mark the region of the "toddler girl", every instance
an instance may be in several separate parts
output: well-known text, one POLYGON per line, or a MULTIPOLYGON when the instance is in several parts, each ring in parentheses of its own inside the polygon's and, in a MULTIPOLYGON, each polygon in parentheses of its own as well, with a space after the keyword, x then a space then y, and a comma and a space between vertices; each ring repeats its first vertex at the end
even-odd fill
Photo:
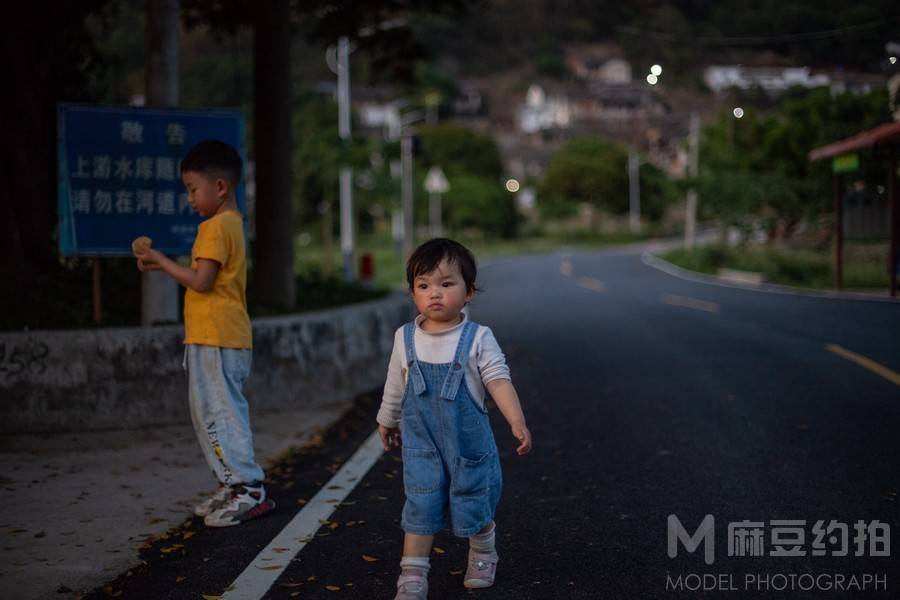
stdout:
POLYGON ((484 404, 485 386, 519 441, 517 453, 522 456, 531 450, 530 434, 502 352, 490 329, 469 321, 463 309, 475 294, 476 264, 470 251, 455 241, 439 238, 425 243, 414 252, 407 263, 407 280, 419 317, 397 330, 382 401, 377 417, 380 434, 385 450, 402 446, 405 500, 401 523, 405 533, 403 555, 395 600, 426 600, 429 557, 435 534, 450 523, 456 536, 469 538, 470 546, 464 587, 481 588, 493 585, 498 557, 495 547, 496 526, 493 521, 502 486, 498 453, 484 404))

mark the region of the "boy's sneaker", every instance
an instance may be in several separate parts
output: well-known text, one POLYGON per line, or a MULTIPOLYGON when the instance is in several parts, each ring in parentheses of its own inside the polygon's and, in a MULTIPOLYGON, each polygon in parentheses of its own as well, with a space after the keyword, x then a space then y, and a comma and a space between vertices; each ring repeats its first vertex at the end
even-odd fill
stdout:
POLYGON ((497 553, 492 553, 476 552, 470 548, 468 556, 468 565, 464 580, 464 586, 467 588, 484 588, 492 586, 494 582, 498 557, 497 553))
POLYGON ((232 487, 230 498, 220 507, 205 516, 204 523, 209 527, 225 527, 237 525, 241 523, 264 515, 275 509, 275 503, 267 497, 264 488, 261 484, 257 486, 239 485, 232 487))
POLYGON ((193 511, 196 516, 200 517, 204 517, 220 507, 226 503, 231 495, 232 489, 228 486, 220 483, 214 493, 208 498, 194 507, 193 511))
POLYGON ((427 600, 428 592, 428 586, 427 577, 423 572, 410 569, 402 572, 397 581, 397 593, 394 600, 427 600))

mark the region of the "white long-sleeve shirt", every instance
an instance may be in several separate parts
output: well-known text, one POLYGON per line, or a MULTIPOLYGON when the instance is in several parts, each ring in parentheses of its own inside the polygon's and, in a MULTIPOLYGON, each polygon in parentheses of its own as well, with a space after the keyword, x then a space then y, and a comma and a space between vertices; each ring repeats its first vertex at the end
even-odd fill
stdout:
MULTIPOLYGON (((464 380, 473 399, 483 408, 486 385, 493 380, 504 379, 510 380, 510 373, 503 353, 489 327, 479 325, 471 347, 464 380)), ((408 374, 403 326, 395 332, 393 349, 389 364, 382 402, 376 419, 379 424, 392 428, 398 427, 408 374)), ((454 327, 438 332, 427 332, 420 327, 424 316, 420 315, 415 319, 414 343, 417 359, 423 362, 441 364, 452 363, 463 327, 469 318, 463 311, 463 321, 454 327)))

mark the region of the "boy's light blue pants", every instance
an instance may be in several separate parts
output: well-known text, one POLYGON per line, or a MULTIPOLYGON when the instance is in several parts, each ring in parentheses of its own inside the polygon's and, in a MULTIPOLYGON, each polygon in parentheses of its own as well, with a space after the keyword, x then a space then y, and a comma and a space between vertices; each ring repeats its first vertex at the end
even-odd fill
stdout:
POLYGON ((188 344, 186 348, 186 360, 189 384, 189 404, 193 425, 206 460, 219 481, 226 485, 246 484, 264 480, 263 470, 255 460, 247 399, 242 395, 242 387, 250 372, 253 350, 223 348, 219 347, 188 344))

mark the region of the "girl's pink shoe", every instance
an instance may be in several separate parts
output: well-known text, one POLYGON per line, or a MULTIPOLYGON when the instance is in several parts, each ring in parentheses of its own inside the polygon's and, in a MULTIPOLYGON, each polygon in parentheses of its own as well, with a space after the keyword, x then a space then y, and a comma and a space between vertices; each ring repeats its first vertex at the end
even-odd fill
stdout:
POLYGON ((428 585, 426 576, 416 571, 407 571, 402 573, 398 579, 397 586, 398 590, 394 600, 427 600, 428 590, 428 585))
POLYGON ((467 588, 484 588, 492 586, 494 582, 498 557, 497 553, 492 553, 476 552, 470 548, 468 556, 468 565, 463 585, 467 588))

